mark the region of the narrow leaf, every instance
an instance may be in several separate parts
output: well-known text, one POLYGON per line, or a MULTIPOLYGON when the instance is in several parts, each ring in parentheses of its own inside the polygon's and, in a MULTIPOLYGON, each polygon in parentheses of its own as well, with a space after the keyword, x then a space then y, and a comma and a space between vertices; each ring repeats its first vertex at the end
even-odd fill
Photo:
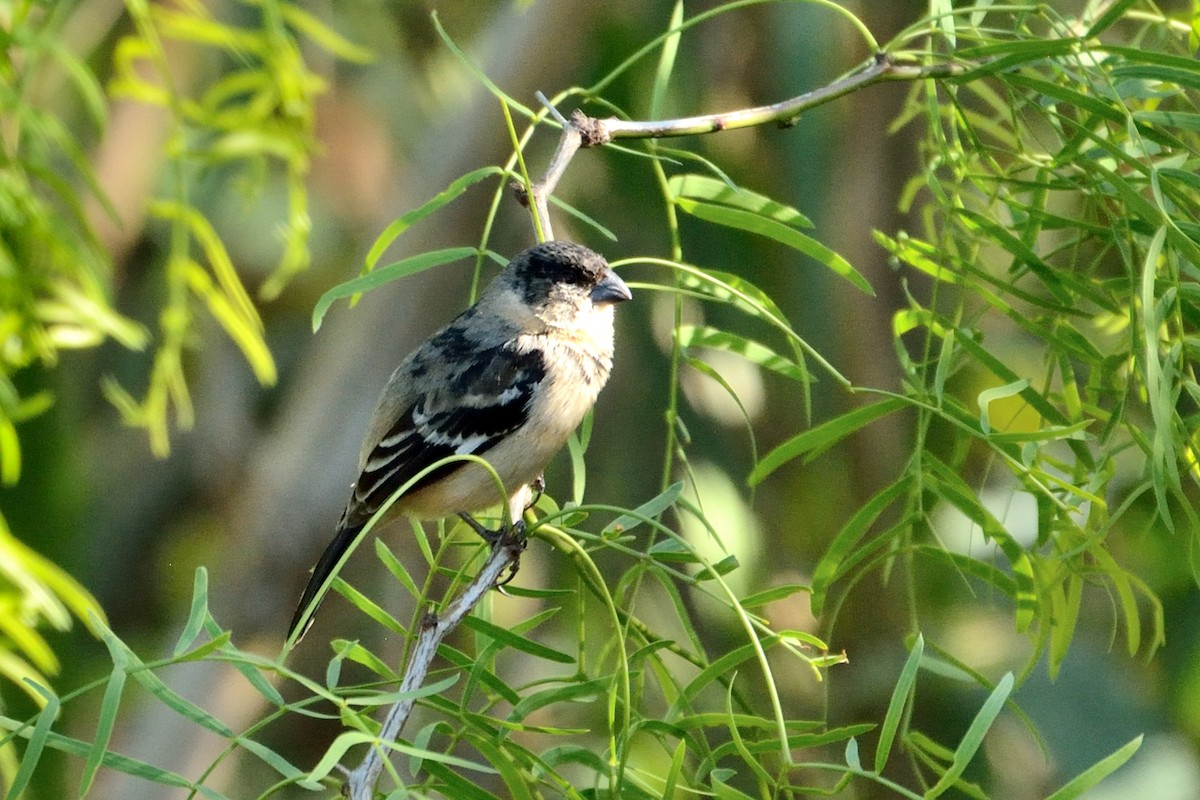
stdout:
POLYGON ((795 228, 813 228, 812 222, 796 209, 744 188, 735 186, 728 182, 697 174, 674 175, 668 182, 668 190, 672 202, 684 197, 713 202, 742 209, 795 228))
POLYGON ((809 380, 809 376, 803 365, 786 358, 760 342, 746 338, 731 332, 707 326, 681 325, 678 334, 682 347, 705 347, 735 354, 759 366, 798 382, 804 383, 809 380))
POLYGON ((44 704, 38 716, 22 757, 21 763, 5 797, 11 800, 18 800, 32 778, 35 769, 51 734, 51 728, 58 715, 61 704, 60 699, 48 689, 26 678, 26 683, 44 700, 44 704))
POLYGON ((1049 796, 1046 800, 1075 800, 1126 763, 1139 750, 1144 737, 1140 735, 1108 756, 1090 767, 1049 796))
POLYGON ((335 301, 371 290, 391 281, 435 267, 463 259, 475 257, 479 252, 474 248, 460 247, 429 252, 406 258, 387 266, 376 269, 367 274, 338 285, 326 291, 319 299, 314 308, 312 322, 314 331, 318 330, 326 312, 335 301))
POLYGON ((854 736, 846 741, 845 754, 845 760, 848 766, 853 770, 857 772, 862 772, 862 766, 860 758, 858 741, 854 736))
POLYGON ((932 800, 942 795, 959 780, 981 745, 984 737, 1003 708, 1014 685, 1014 676, 1010 671, 1002 677, 975 717, 954 753, 952 762, 941 778, 925 795, 925 800, 932 800))
POLYGON ((553 649, 528 639, 506 629, 473 616, 469 616, 463 619, 463 625, 498 642, 530 655, 557 663, 568 664, 575 664, 574 656, 553 649))
POLYGON ((890 398, 856 409, 819 425, 792 438, 765 455, 753 469, 748 478, 749 485, 756 486, 781 466, 802 455, 807 456, 806 462, 823 452, 842 439, 872 422, 905 406, 905 400, 898 398, 890 398))
POLYGON ((80 798, 86 797, 91 788, 98 770, 108 749, 120 704, 126 677, 126 673, 123 668, 117 667, 111 673, 102 699, 95 736, 91 747, 88 752, 81 777, 79 794, 80 798))
POLYGON ((874 292, 868 281, 841 256, 811 237, 773 219, 740 209, 680 198, 675 201, 681 209, 697 218, 767 237, 803 253, 821 263, 868 295, 874 296, 874 292))
POLYGON ((980 392, 977 397, 977 401, 980 411, 980 426, 984 434, 988 434, 991 430, 989 408, 991 402, 1015 396, 1030 386, 1028 379, 1022 379, 1002 386, 990 388, 980 392))
POLYGON ((923 634, 919 634, 908 657, 892 694, 881 728, 874 761, 874 769, 876 773, 883 773, 906 704, 912 693, 924 648, 923 634))
POLYGON ((494 175, 506 175, 505 171, 496 166, 486 166, 472 171, 454 180, 449 187, 419 207, 403 215, 390 224, 372 245, 365 260, 365 271, 373 270, 386 249, 406 230, 413 224, 436 211, 458 197, 475 183, 494 175))
POLYGON ((178 657, 187 651, 203 628, 208 613, 207 598, 207 572, 205 567, 201 566, 196 569, 194 580, 192 601, 188 619, 173 651, 173 656, 178 657))
POLYGON ((646 519, 656 519, 664 511, 674 505, 684 487, 683 481, 679 481, 669 486, 666 490, 637 507, 632 513, 623 515, 607 525, 601 532, 601 536, 617 532, 624 533, 637 527, 646 519))

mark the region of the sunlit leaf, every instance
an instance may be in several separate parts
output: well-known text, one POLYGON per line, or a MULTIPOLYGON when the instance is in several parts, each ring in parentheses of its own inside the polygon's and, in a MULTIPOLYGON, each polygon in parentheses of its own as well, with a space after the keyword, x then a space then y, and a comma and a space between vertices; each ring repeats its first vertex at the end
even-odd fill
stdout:
POLYGON ((907 402, 898 398, 889 398, 853 410, 793 437, 766 454, 753 469, 747 480, 751 487, 760 484, 765 478, 788 462, 803 456, 806 463, 817 457, 839 441, 877 420, 904 407, 907 402))
POLYGON ((675 203, 683 210, 697 218, 767 237, 801 252, 824 265, 865 293, 873 296, 874 292, 867 280, 842 257, 821 243, 790 226, 764 216, 738 208, 694 201, 687 198, 678 198, 675 203))
POLYGON ((475 248, 461 247, 429 252, 406 258, 392 264, 375 269, 367 274, 338 285, 326 291, 316 303, 312 316, 313 330, 318 330, 325 314, 336 300, 350 297, 376 288, 389 282, 435 267, 476 256, 478 252, 475 248))

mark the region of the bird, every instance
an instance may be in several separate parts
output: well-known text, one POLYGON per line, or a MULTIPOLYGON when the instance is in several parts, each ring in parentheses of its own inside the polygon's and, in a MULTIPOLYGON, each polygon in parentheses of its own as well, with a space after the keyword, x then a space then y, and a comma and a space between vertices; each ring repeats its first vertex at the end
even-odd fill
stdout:
POLYGON ((423 476, 396 500, 389 512, 425 521, 458 515, 494 547, 506 530, 491 531, 470 515, 506 501, 515 532, 524 534, 523 513, 540 490, 541 472, 592 407, 613 370, 614 306, 633 297, 629 288, 601 255, 577 243, 559 240, 540 243, 514 256, 479 296, 476 302, 406 356, 385 384, 369 422, 361 448, 357 477, 333 538, 314 567, 287 634, 298 642, 309 626, 330 575, 371 518, 399 488, 429 466, 450 456, 480 456, 494 469, 510 496, 501 497, 491 472, 478 463, 460 459, 439 466, 423 476))

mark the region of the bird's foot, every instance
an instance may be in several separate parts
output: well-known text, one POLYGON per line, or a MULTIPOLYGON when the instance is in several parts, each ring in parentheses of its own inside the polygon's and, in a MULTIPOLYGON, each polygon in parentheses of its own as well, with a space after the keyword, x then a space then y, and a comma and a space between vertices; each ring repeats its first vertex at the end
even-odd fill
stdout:
POLYGON ((458 516, 487 543, 494 548, 501 546, 518 545, 523 549, 525 545, 525 521, 520 519, 515 520, 511 526, 502 525, 498 528, 493 530, 485 526, 468 513, 459 513, 458 516))
POLYGON ((495 530, 490 529, 480 523, 467 513, 460 513, 458 516, 494 549, 500 547, 513 548, 513 560, 507 572, 496 584, 496 588, 501 590, 516 577, 520 565, 520 555, 527 543, 525 532, 526 528, 524 520, 518 519, 510 526, 502 526, 495 530))

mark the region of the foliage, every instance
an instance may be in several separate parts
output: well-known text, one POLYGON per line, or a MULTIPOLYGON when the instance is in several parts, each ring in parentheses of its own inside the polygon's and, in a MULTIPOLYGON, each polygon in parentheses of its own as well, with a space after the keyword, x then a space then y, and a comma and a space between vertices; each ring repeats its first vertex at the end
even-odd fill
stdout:
POLYGON ((304 62, 296 36, 304 36, 344 58, 366 60, 368 56, 295 5, 283 2, 252 3, 262 12, 257 27, 240 27, 217 21, 201 4, 187 4, 179 9, 130 0, 128 7, 137 32, 124 38, 114 51, 115 76, 109 90, 115 95, 169 109, 172 126, 164 148, 169 176, 167 195, 151 204, 150 214, 167 225, 166 296, 160 315, 160 339, 145 399, 138 402, 114 381, 105 382, 105 391, 129 423, 147 428, 154 451, 163 456, 168 452, 168 418, 173 410, 183 428, 191 425, 192 413, 183 366, 184 350, 195 326, 196 307, 204 307, 236 343, 261 383, 270 384, 276 380, 276 367, 263 337, 263 324, 216 231, 188 197, 197 174, 225 166, 246 175, 265 175, 276 163, 284 170, 289 213, 277 232, 283 247, 278 266, 259 291, 265 300, 277 296, 289 279, 308 264, 308 199, 305 179, 316 144, 313 138, 314 105, 325 84, 304 62), (168 46, 208 49, 238 64, 190 94, 179 82, 168 57, 168 46))
MULTIPOLYGON (((633 510, 585 502, 590 426, 570 442, 574 480, 568 501, 542 497, 531 532, 573 564, 573 587, 510 590, 536 610, 518 621, 498 622, 495 605, 470 618, 466 642, 441 647, 446 666, 421 693, 422 723, 393 744, 376 741, 375 711, 395 700, 396 670, 362 642, 338 641, 322 683, 236 646, 208 611, 205 572, 198 573, 190 617, 171 658, 147 664, 109 630, 103 633, 114 663, 110 676, 59 698, 41 686, 45 710, 27 720, 0 718, 11 742, 26 740, 16 792, 48 747, 83 757, 82 796, 102 767, 213 798, 226 796, 206 784, 117 754, 107 747, 132 676, 141 689, 227 745, 219 763, 236 754, 270 768, 257 796, 338 785, 335 768, 366 747, 385 747, 405 757, 389 774, 397 796, 512 797, 792 797, 862 791, 902 797, 989 796, 977 754, 1001 715, 1025 716, 1012 696, 1043 659, 1054 676, 1074 641, 1086 592, 1108 593, 1127 653, 1152 656, 1163 640, 1163 608, 1146 583, 1114 556, 1109 539, 1118 520, 1137 513, 1172 530, 1195 563, 1199 385, 1196 381, 1200 180, 1199 63, 1187 55, 1190 27, 1165 17, 1150 3, 1089 3, 1077 19, 1040 5, 954 7, 934 0, 931 13, 883 48, 897 63, 962 67, 954 78, 914 81, 900 126, 920 126, 924 167, 902 200, 920 222, 919 230, 876 233, 904 284, 907 305, 893 319, 894 347, 904 375, 899 390, 855 385, 787 320, 779 301, 710 251, 690 248, 682 218, 782 246, 866 297, 873 289, 862 271, 824 245, 801 210, 737 183, 712 161, 655 144, 594 156, 635 159, 659 187, 672 252, 614 262, 637 275, 636 293, 664 293, 673 305, 670 384, 663 404, 668 432, 660 490, 633 510), (719 542, 724 532, 701 489, 680 408, 680 374, 694 368, 740 400, 717 355, 733 355, 780 379, 810 416, 814 381, 828 378, 868 402, 787 438, 755 461, 749 484, 781 479, 796 462, 812 462, 867 426, 903 416, 912 432, 902 470, 851 517, 826 548, 806 584, 735 589, 741 564, 728 550, 715 559, 686 530, 719 542), (874 576, 904 584, 912 635, 882 719, 837 726, 783 694, 795 673, 819 683, 846 658, 831 648, 846 597, 874 576), (998 675, 981 675, 931 639, 919 580, 923 574, 950 575, 959 591, 996 595, 1031 645, 1029 658, 998 675), (193 660, 233 665, 273 709, 247 731, 236 732, 166 686, 159 674, 193 660), (913 722, 924 682, 948 674, 975 686, 978 710, 957 740, 944 741, 913 722), (284 747, 297 715, 336 720, 344 728, 314 766, 302 769, 284 747), (96 734, 90 742, 53 729, 60 703, 102 692, 96 734), (771 625, 772 610, 808 596, 823 634, 771 625), (1032 519, 1013 520, 988 499, 992 490, 1031 500, 1032 519), (979 540, 966 546, 949 541, 950 518, 966 520, 979 540), (694 301, 721 310, 720 323, 684 321, 694 301), (731 632, 738 644, 711 653, 711 628, 731 632)), ((383 233, 361 277, 330 290, 317 306, 314 323, 335 301, 455 259, 488 257, 493 219, 519 161, 516 151, 505 164, 468 173, 383 233), (493 177, 495 197, 477 245, 422 254, 375 269, 384 247, 408 228, 493 177)), ((335 588, 385 629, 407 637, 469 577, 480 550, 463 555, 461 525, 432 538, 415 524, 425 577, 377 541, 376 554, 418 609, 404 622, 343 581, 335 588)), ((644 117, 647 109, 619 109, 604 91, 620 72, 657 53, 649 110, 663 107, 682 36, 703 35, 678 3, 670 29, 594 85, 562 92, 554 104, 578 99, 621 116, 644 117)), ((1139 737, 1087 769, 1051 796, 1075 798, 1134 756, 1139 737)), ((253 329, 250 302, 221 280, 219 251, 204 247, 225 304, 209 310, 253 329)), ((549 127, 547 111, 526 108, 480 76, 528 125, 516 138, 520 149, 549 127)), ((184 250, 203 225, 163 207, 184 250)), ((731 2, 701 16, 735 13, 747 4, 731 2)), ((257 361, 251 335, 238 343, 257 361)), ((187 104, 171 102, 179 125, 187 104)))
MULTIPOLYGON (((260 318, 211 223, 193 203, 190 185, 196 172, 231 163, 249 175, 278 163, 286 170, 290 213, 280 232, 284 250, 276 273, 263 285, 263 296, 274 296, 307 262, 307 191, 304 182, 312 150, 313 103, 322 83, 304 64, 294 39, 301 34, 346 58, 362 59, 365 55, 291 3, 249 3, 261 9, 262 29, 241 29, 214 20, 199 3, 171 9, 133 0, 127 5, 138 30, 116 45, 113 94, 169 108, 173 130, 163 149, 171 177, 166 196, 152 203, 149 212, 169 227, 170 254, 161 266, 166 287, 157 337, 115 308, 112 299, 116 268, 96 230, 99 217, 116 215, 88 156, 89 136, 76 133, 81 126, 103 131, 109 112, 103 88, 82 58, 65 45, 60 34, 76 3, 6 3, 4 49, 0 65, 0 149, 0 485, 13 486, 22 474, 22 451, 17 426, 48 409, 54 401, 48 390, 25 391, 20 373, 55 367, 63 351, 96 347, 109 339, 135 352, 154 347, 154 368, 145 400, 137 401, 109 377, 103 387, 131 423, 147 428, 154 451, 166 455, 171 410, 185 428, 192 420, 183 358, 197 338, 196 310, 204 307, 243 351, 257 378, 265 384, 275 380, 275 366, 265 343, 260 318), (241 68, 224 74, 192 99, 168 62, 164 43, 209 48, 241 61, 241 68), (69 88, 61 108, 51 101, 53 90, 69 88), (89 123, 83 126, 74 118, 80 109, 89 123), (157 80, 143 77, 146 65, 157 80)), ((82 619, 100 609, 70 577, 13 538, 0 515, 0 675, 45 705, 41 687, 58 668, 57 658, 36 629, 44 625, 60 630, 70 626, 69 609, 82 619)), ((11 758, 2 757, 0 774, 11 773, 11 758)))

